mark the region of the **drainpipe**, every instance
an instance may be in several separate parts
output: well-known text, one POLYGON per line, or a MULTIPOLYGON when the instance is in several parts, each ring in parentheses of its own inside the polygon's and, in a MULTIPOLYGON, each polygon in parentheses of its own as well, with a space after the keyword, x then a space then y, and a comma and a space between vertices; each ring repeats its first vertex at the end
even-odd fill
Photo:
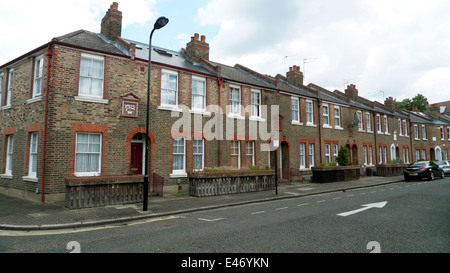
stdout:
POLYGON ((320 108, 321 110, 322 101, 320 98, 320 91, 318 91, 318 118, 319 136, 319 167, 322 162, 322 138, 321 121, 321 113, 320 108))
POLYGON ((221 112, 221 87, 223 83, 223 79, 220 77, 218 77, 217 80, 219 93, 218 97, 219 103, 218 101, 219 108, 218 123, 219 126, 218 130, 219 134, 218 145, 218 149, 219 159, 218 166, 221 167, 221 133, 222 133, 220 129, 221 129, 221 121, 222 117, 221 112))
POLYGON ((52 52, 51 47, 51 43, 49 43, 46 51, 45 54, 47 57, 47 69, 46 90, 46 95, 45 104, 44 117, 43 138, 43 151, 42 162, 41 195, 41 202, 44 202, 44 187, 45 169, 45 165, 46 143, 47 124, 48 116, 48 112, 49 90, 49 85, 51 62, 52 52))

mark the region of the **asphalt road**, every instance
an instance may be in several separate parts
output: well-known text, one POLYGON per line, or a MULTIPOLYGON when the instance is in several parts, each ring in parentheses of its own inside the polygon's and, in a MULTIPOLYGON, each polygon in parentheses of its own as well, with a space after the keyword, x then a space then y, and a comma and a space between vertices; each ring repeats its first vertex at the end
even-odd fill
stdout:
POLYGON ((450 253, 450 215, 449 211, 450 177, 443 180, 404 182, 349 191, 303 197, 220 209, 131 223, 124 225, 98 227, 80 230, 64 230, 33 232, 12 232, 0 234, 0 252, 25 253, 43 252, 48 253, 67 253, 71 251, 85 253, 327 253, 367 253, 371 252, 392 253, 450 253), (381 208, 363 206, 369 204, 376 204, 386 202, 381 208), (347 212, 351 212, 346 216, 342 216, 347 212))

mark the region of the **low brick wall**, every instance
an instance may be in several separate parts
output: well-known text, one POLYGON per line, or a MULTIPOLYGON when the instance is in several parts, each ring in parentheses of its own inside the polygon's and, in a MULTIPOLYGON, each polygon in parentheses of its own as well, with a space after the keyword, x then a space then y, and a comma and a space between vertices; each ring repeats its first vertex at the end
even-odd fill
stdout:
POLYGON ((208 172, 202 173, 202 172, 191 174, 189 176, 189 195, 198 197, 242 193, 269 190, 275 189, 275 174, 273 170, 264 171, 242 171, 220 172, 208 172))
POLYGON ((408 165, 402 164, 387 164, 383 165, 376 165, 376 175, 379 176, 386 176, 386 177, 390 176, 394 176, 403 175, 403 169, 408 165))
POLYGON ((360 180, 360 166, 338 166, 336 167, 315 167, 311 168, 313 175, 313 182, 320 183, 336 182, 341 181, 356 180, 360 180))
POLYGON ((112 205, 126 204, 142 202, 143 200, 143 175, 134 175, 132 176, 111 176, 89 177, 69 177, 65 178, 66 194, 65 204, 67 208, 72 209, 107 206, 112 205))

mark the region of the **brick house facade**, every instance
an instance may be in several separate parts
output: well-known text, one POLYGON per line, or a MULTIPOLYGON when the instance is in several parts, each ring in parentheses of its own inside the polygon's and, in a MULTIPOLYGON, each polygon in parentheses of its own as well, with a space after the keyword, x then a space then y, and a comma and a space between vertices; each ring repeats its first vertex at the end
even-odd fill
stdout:
POLYGON ((450 158, 450 121, 431 114, 395 109, 394 99, 389 98, 382 104, 360 97, 355 85, 350 84, 345 91, 330 91, 314 84, 304 85, 302 72, 298 66, 291 67, 286 75, 266 76, 239 64, 228 66, 209 59, 209 46, 205 37, 195 34, 183 49, 178 52, 156 47, 152 48, 151 90, 149 113, 146 109, 147 91, 148 45, 121 38, 121 24, 122 16, 117 3, 113 3, 102 21, 100 34, 80 30, 59 37, 7 63, 0 66, 0 192, 43 201, 64 200, 66 187, 64 181, 67 177, 108 175, 143 174, 143 162, 146 116, 150 117, 148 132, 150 147, 149 173, 156 173, 164 177, 166 184, 187 183, 187 173, 200 169, 226 166, 245 168, 254 165, 275 167, 275 155, 278 159, 281 180, 296 180, 299 175, 308 174, 310 167, 333 161, 341 144, 349 148, 351 160, 358 165, 372 166, 399 158, 406 162, 415 162, 417 150, 424 159, 450 158), (262 127, 269 133, 278 132, 280 145, 277 151, 268 152, 262 148, 270 139, 260 137, 252 128, 262 127), (426 131, 426 137, 414 138, 415 128, 426 131), (188 126, 176 126, 186 115, 189 121, 188 126), (278 113, 272 111, 272 106, 278 106, 278 113))

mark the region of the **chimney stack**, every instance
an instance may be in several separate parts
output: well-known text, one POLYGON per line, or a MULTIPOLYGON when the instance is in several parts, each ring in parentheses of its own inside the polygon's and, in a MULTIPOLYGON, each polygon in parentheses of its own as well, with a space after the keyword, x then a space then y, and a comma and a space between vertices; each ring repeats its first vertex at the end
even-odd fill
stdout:
POLYGON ((355 101, 358 96, 358 90, 357 90, 355 85, 353 84, 349 84, 351 85, 348 85, 346 90, 345 91, 346 96, 351 99, 355 101))
POLYGON ((186 45, 186 49, 185 53, 188 58, 192 61, 197 63, 201 63, 200 62, 202 58, 209 61, 209 45, 210 44, 206 43, 206 39, 205 35, 200 36, 198 33, 195 33, 193 37, 191 37, 191 41, 186 45))
POLYGON ((103 18, 101 24, 101 34, 111 41, 116 41, 117 37, 121 37, 122 19, 122 12, 118 10, 118 3, 114 1, 103 18))
POLYGON ((385 106, 392 110, 396 109, 395 108, 395 102, 393 98, 394 97, 388 97, 387 99, 386 97, 385 103, 384 101, 385 106))
POLYGON ((300 66, 293 65, 293 67, 290 67, 288 72, 286 74, 287 81, 291 84, 295 86, 303 86, 303 74, 300 70, 300 66))

